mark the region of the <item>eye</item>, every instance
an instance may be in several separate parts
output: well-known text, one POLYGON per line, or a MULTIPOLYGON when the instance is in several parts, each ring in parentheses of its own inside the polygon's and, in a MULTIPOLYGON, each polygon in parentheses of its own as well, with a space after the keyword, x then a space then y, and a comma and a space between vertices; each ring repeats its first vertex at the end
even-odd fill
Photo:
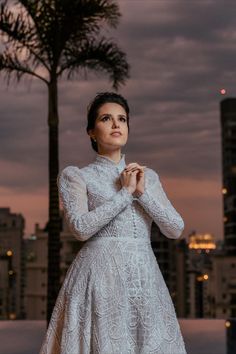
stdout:
POLYGON ((119 118, 124 121, 125 123, 127 119, 124 117, 119 118))
POLYGON ((110 118, 109 115, 104 116, 101 120, 104 121, 106 121, 108 117, 109 118, 110 118))

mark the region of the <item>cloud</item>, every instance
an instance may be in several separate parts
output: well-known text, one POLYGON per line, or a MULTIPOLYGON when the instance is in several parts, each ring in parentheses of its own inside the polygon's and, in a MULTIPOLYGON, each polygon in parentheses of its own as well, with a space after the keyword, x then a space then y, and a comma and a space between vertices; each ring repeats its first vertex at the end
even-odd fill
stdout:
MULTIPOLYGON (((127 58, 131 66, 131 77, 119 91, 128 99, 131 111, 130 125, 131 129, 128 144, 124 149, 128 160, 141 161, 157 170, 164 181, 171 178, 176 182, 170 185, 168 192, 176 198, 175 190, 180 185, 184 188, 182 181, 192 181, 192 190, 202 191, 201 181, 208 185, 211 181, 215 184, 215 197, 206 190, 204 202, 211 215, 200 211, 197 219, 193 219, 185 205, 185 198, 179 195, 176 207, 186 212, 186 219, 189 220, 189 231, 191 227, 212 230, 218 237, 222 236, 221 230, 222 222, 220 215, 221 211, 221 148, 219 102, 223 98, 218 91, 224 87, 231 96, 235 95, 235 84, 236 70, 234 60, 236 53, 235 41, 236 35, 234 3, 217 1, 125 1, 119 0, 122 17, 116 30, 103 30, 107 36, 117 41, 119 46, 127 53, 127 58), (215 211, 215 222, 212 223, 212 215, 215 211)), ((23 83, 16 87, 12 86, 7 90, 1 79, 0 92, 0 109, 1 167, 0 183, 1 187, 25 191, 47 187, 48 132, 47 123, 47 93, 46 86, 33 79, 30 87, 23 83), (22 172, 14 176, 13 172, 15 167, 22 172)), ((94 156, 86 130, 86 106, 97 92, 112 90, 107 76, 88 71, 88 80, 82 77, 67 83, 64 78, 59 84, 60 146, 60 169, 69 163, 84 167, 94 156)), ((191 201, 195 205, 196 197, 188 187, 191 201)))

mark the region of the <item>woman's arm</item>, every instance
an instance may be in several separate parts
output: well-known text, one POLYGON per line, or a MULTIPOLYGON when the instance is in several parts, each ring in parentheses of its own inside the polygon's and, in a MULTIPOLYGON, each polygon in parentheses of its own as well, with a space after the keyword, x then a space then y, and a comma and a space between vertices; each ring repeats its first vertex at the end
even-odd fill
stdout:
POLYGON ((145 184, 144 193, 140 195, 136 195, 136 199, 143 207, 147 213, 151 216, 154 221, 159 227, 161 231, 166 237, 176 239, 180 237, 184 229, 184 222, 181 216, 175 209, 169 200, 162 186, 161 182, 157 173, 153 170, 149 168, 150 174, 150 178, 148 182, 145 174, 145 184))
POLYGON ((76 238, 84 242, 96 233, 107 224, 120 212, 128 205, 132 203, 133 197, 126 187, 122 187, 112 198, 93 210, 89 211, 88 210, 87 190, 85 181, 83 179, 79 174, 79 168, 75 166, 69 166, 64 168, 57 178, 57 183, 60 197, 68 224, 71 231, 76 238))

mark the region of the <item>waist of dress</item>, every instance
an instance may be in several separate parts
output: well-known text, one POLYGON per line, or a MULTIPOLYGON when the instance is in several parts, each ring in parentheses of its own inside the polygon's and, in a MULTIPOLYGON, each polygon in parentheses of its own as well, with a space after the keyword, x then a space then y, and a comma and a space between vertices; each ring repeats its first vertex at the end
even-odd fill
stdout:
POLYGON ((123 243, 128 242, 132 242, 136 244, 151 244, 151 242, 150 238, 142 238, 128 237, 120 236, 122 237, 112 236, 94 236, 90 238, 85 242, 121 242, 123 243))

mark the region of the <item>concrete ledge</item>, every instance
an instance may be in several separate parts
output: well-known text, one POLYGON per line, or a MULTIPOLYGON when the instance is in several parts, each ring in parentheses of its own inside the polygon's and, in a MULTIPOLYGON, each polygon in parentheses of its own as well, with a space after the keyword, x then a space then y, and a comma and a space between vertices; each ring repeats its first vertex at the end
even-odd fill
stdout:
MULTIPOLYGON (((219 319, 179 319, 180 326, 182 331, 188 354, 226 354, 226 339, 225 320, 219 319)), ((46 321, 40 321, 16 320, 14 321, 0 321, 0 354, 38 354, 46 328, 46 321)))

